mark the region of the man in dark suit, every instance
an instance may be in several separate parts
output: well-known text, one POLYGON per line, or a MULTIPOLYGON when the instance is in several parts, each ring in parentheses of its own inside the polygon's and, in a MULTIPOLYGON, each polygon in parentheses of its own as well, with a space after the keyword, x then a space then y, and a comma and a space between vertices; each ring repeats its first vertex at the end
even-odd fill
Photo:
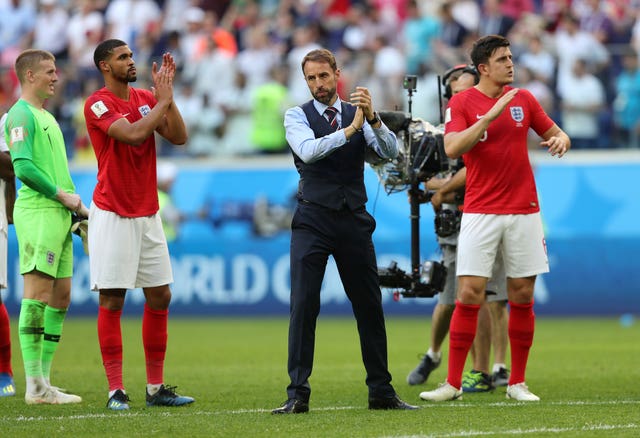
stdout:
POLYGON ((366 383, 369 389, 369 409, 418 409, 400 400, 392 386, 387 363, 387 339, 372 235, 376 224, 374 218, 364 209, 367 198, 364 182, 365 153, 369 150, 384 158, 394 158, 398 152, 396 137, 382 122, 374 110, 369 90, 359 86, 350 96, 350 103, 341 100, 336 92, 340 72, 332 53, 324 48, 308 52, 302 62, 302 70, 313 99, 286 112, 284 124, 287 138, 300 178, 297 196, 298 202, 292 222, 291 251, 290 257, 291 285, 288 370, 291 381, 287 388, 287 402, 271 412, 278 414, 308 412, 311 389, 309 382, 313 364, 316 320, 320 310, 320 292, 329 254, 334 258, 347 296, 351 302, 359 331, 362 357, 367 374, 366 383))
POLYGON ((502 12, 501 7, 504 0, 485 0, 484 3, 480 21, 479 22, 478 35, 483 36, 495 34, 506 37, 515 23, 515 20, 502 12))

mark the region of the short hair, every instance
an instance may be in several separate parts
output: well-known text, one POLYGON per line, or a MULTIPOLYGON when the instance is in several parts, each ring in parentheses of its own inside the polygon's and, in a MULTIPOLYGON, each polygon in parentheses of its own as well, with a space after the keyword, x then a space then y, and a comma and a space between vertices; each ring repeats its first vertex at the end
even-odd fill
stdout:
POLYGON ((35 49, 28 49, 20 53, 15 62, 15 70, 21 85, 26 77, 26 72, 29 70, 35 70, 41 61, 50 60, 55 62, 55 56, 51 53, 45 50, 35 49))
POLYGON ((470 55, 473 65, 477 67, 481 64, 486 64, 497 48, 502 47, 509 47, 510 43, 508 39, 500 35, 488 35, 477 40, 473 45, 470 55))
POLYGON ((335 57, 332 52, 326 49, 316 49, 309 52, 303 59, 301 63, 301 67, 304 74, 304 68, 306 63, 310 61, 313 62, 323 62, 329 64, 333 71, 337 71, 337 63, 335 57))
POLYGON ((465 73, 473 75, 474 79, 474 84, 478 83, 480 78, 479 74, 477 70, 473 65, 464 64, 460 64, 453 67, 445 72, 442 78, 442 84, 445 88, 444 97, 449 100, 452 96, 452 91, 451 86, 452 82, 457 80, 465 73))
POLYGON ((93 59, 96 66, 100 71, 100 62, 106 60, 112 55, 115 48, 128 45, 127 43, 121 40, 117 39, 109 39, 102 42, 98 45, 94 51, 93 59))

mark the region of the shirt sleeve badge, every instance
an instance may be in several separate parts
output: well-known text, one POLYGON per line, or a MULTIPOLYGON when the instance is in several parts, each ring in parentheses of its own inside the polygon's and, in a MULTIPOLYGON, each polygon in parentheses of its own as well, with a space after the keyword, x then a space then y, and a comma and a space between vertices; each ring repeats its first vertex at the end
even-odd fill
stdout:
POLYGON ((90 107, 93 113, 99 118, 104 114, 108 112, 108 109, 102 100, 96 102, 90 107))

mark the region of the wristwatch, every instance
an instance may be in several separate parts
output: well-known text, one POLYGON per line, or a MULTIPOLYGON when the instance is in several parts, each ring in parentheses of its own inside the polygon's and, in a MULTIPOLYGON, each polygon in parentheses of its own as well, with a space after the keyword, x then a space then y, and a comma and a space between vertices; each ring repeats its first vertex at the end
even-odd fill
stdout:
POLYGON ((377 124, 379 121, 381 124, 381 120, 379 116, 377 110, 376 112, 375 110, 373 119, 367 119, 367 122, 371 125, 377 124))

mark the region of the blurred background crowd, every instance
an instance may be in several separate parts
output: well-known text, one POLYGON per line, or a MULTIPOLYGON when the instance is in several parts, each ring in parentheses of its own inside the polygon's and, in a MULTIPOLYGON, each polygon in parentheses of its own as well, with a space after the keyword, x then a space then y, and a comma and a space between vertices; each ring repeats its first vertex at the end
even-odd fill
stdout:
POLYGON ((412 94, 412 115, 438 125, 441 115, 439 76, 456 64, 467 63, 470 46, 477 37, 497 33, 510 38, 516 66, 516 86, 530 89, 560 126, 572 137, 574 149, 638 148, 640 134, 640 73, 637 54, 640 47, 640 0, 112 0, 0 0, 0 112, 7 111, 19 94, 19 86, 12 67, 18 52, 29 47, 47 49, 56 56, 60 80, 57 96, 49 101, 47 108, 57 116, 66 138, 70 160, 90 162, 94 157, 85 131, 82 110, 85 97, 103 84, 92 58, 96 43, 106 38, 121 38, 132 47, 139 75, 136 86, 150 87, 150 66, 169 50, 180 67, 174 95, 191 134, 187 146, 180 150, 161 143, 159 153, 197 158, 282 153, 287 151, 282 122, 285 109, 311 98, 299 65, 305 53, 323 46, 335 52, 342 72, 339 93, 345 99, 356 85, 368 86, 378 110, 408 110, 408 92, 402 87, 405 74, 418 76, 417 89, 412 94))

